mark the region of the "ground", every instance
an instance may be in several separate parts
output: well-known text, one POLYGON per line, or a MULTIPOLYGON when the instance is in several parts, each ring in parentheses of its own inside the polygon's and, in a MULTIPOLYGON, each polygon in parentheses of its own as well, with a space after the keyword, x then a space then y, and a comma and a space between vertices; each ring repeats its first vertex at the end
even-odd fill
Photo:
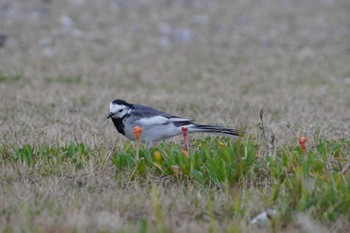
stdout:
MULTIPOLYGON (((348 219, 342 214, 335 220, 326 223, 304 211, 296 214, 286 225, 261 227, 251 226, 248 221, 265 208, 259 194, 264 185, 249 189, 249 197, 245 197, 246 188, 240 181, 229 192, 224 188, 213 189, 209 186, 199 187, 193 183, 174 181, 166 177, 148 174, 141 179, 131 179, 128 172, 120 172, 111 159, 125 147, 126 139, 119 135, 110 121, 106 120, 109 102, 116 98, 155 107, 173 114, 194 119, 200 123, 246 128, 249 140, 258 146, 257 156, 278 155, 261 136, 259 113, 264 106, 264 119, 268 137, 272 131, 276 135, 275 148, 293 148, 297 146, 297 138, 302 135, 308 137, 310 147, 316 148, 320 140, 348 140, 350 133, 350 23, 350 2, 346 0, 321 0, 299 1, 284 0, 238 1, 223 0, 101 1, 77 0, 53 1, 12 1, 0 0, 0 7, 0 122, 1 153, 0 168, 0 230, 10 232, 98 232, 107 231, 142 232, 142 226, 150 231, 157 229, 157 209, 162 209, 164 223, 168 232, 236 232, 240 230, 268 232, 272 231, 297 232, 301 229, 306 232, 347 232, 350 226, 348 219), (16 149, 31 145, 36 156, 40 147, 45 146, 59 150, 73 143, 82 144, 91 151, 88 158, 81 158, 83 166, 78 167, 67 161, 39 160, 31 163, 15 162, 9 159, 16 149), (228 203, 235 203, 234 197, 228 196, 236 192, 241 193, 241 204, 250 211, 232 219, 221 218, 224 213, 220 210, 228 203)), ((343 149, 343 168, 348 170, 349 152, 343 149)), ((165 142, 170 146, 181 143, 179 137, 165 142)), ((349 180, 349 173, 345 172, 344 181, 349 180)), ((198 134, 191 139, 203 137, 198 134)))

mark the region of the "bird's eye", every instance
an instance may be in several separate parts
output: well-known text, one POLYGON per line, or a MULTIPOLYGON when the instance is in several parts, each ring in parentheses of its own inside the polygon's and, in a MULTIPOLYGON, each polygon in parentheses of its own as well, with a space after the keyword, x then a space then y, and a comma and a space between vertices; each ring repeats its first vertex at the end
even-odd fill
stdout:
POLYGON ((122 112, 124 110, 122 109, 121 109, 117 112, 122 112))

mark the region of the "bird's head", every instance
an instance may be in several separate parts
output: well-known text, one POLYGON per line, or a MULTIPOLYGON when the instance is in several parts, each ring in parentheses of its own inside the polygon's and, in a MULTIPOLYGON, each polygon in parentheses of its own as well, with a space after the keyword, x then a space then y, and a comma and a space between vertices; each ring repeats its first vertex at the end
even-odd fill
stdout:
POLYGON ((120 119, 122 118, 130 112, 134 107, 133 105, 128 103, 124 101, 119 99, 116 99, 112 101, 109 106, 109 113, 107 117, 107 119, 110 118, 120 119))

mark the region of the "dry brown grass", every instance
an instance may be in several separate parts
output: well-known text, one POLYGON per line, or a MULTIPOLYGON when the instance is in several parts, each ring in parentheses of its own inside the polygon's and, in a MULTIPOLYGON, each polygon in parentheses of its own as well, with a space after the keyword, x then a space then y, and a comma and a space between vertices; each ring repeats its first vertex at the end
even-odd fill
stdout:
MULTIPOLYGON (((265 105, 266 123, 277 135, 277 144, 292 144, 300 132, 312 138, 322 137, 350 137, 350 85, 348 81, 350 77, 350 2, 346 0, 321 0, 299 1, 280 0, 252 1, 211 0, 173 1, 111 1, 72 0, 60 1, 11 1, 1 0, 0 5, 0 32, 7 34, 5 46, 0 49, 0 110, 0 143, 8 145, 39 144, 62 145, 72 141, 82 142, 92 147, 112 148, 125 142, 116 132, 110 121, 104 120, 110 100, 119 98, 156 107, 175 114, 193 118, 199 122, 248 127, 253 136, 258 135, 259 110, 265 105)), ((139 228, 132 223, 142 217, 151 218, 152 205, 149 199, 150 187, 115 179, 113 168, 107 157, 101 156, 91 160, 91 165, 80 171, 63 167, 62 173, 55 176, 41 177, 39 173, 22 166, 1 165, 1 186, 0 209, 13 205, 14 213, 1 214, 0 229, 2 224, 13 223, 15 233, 32 226, 28 232, 72 232, 75 228, 78 232, 126 229, 133 232, 139 228), (125 182, 125 189, 117 189, 115 182, 125 182), (39 212, 34 215, 27 213, 38 207, 39 212), (102 163, 96 168, 92 163, 102 163)), ((202 213, 207 196, 202 201, 200 192, 184 186, 172 187, 170 183, 160 190, 160 197, 174 232, 198 232, 207 229, 209 223, 208 216, 202 213)), ((248 232, 257 230, 245 224, 250 217, 246 216, 246 222, 220 222, 218 230, 231 224, 233 230, 239 225, 248 232)), ((218 192, 214 207, 220 216, 226 199, 225 195, 218 192)), ((345 232, 350 226, 345 220, 338 229, 336 222, 333 232, 345 232)), ((306 224, 303 228, 291 228, 289 232, 313 232, 306 224)), ((324 229, 315 222, 315 229, 324 229)), ((295 224, 303 225, 301 217, 295 224)), ((262 228, 262 232, 271 230, 262 228)))
POLYGON ((349 84, 344 83, 349 76, 349 4, 345 1, 317 1, 308 3, 287 1, 240 1, 233 3, 229 1, 170 1, 150 2, 106 1, 100 4, 89 1, 66 1, 43 3, 31 1, 24 3, 2 3, 4 10, 1 16, 1 28, 8 36, 7 44, 0 51, 0 70, 6 77, 19 76, 19 80, 1 81, 1 135, 9 141, 21 143, 41 139, 47 142, 66 142, 76 139, 89 143, 104 143, 107 138, 117 138, 111 123, 103 121, 109 100, 116 98, 147 104, 178 114, 194 118, 201 122, 253 127, 259 120, 259 112, 263 104, 268 115, 270 126, 285 137, 290 124, 292 133, 302 129, 306 134, 319 129, 321 134, 332 136, 349 136, 349 84), (66 16, 71 18, 73 25, 64 27, 61 22, 66 16), (162 46, 162 40, 169 40, 169 47, 162 46), (182 38, 189 33, 190 41, 182 38))

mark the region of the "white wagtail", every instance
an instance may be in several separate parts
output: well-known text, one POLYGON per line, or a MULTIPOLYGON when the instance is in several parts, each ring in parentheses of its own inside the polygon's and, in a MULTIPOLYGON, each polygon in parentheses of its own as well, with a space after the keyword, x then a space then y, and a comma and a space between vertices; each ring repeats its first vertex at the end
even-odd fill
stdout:
POLYGON ((114 99, 109 106, 109 114, 107 118, 111 118, 118 132, 131 140, 135 140, 135 137, 133 133, 133 129, 136 125, 144 128, 140 138, 141 141, 151 146, 155 142, 181 134, 182 132, 181 128, 185 126, 188 130, 188 133, 207 133, 222 134, 228 136, 233 136, 235 137, 244 135, 244 131, 236 129, 222 127, 220 126, 195 124, 191 119, 179 117, 166 113, 150 107, 137 104, 131 104, 119 99, 114 99))

